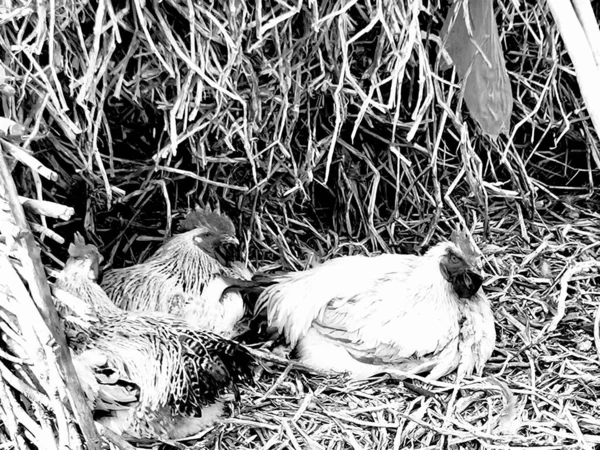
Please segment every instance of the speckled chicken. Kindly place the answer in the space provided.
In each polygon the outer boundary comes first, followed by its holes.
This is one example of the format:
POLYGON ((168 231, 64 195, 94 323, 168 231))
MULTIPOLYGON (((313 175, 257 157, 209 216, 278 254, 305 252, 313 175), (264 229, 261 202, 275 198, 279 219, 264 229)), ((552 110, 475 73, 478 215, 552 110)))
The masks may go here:
MULTIPOLYGON (((63 271, 57 276, 56 287, 89 304, 96 318, 89 327, 79 327, 73 319, 65 320, 68 337, 78 336, 74 363, 83 386, 90 399, 97 418, 114 432, 138 438, 176 439, 194 434, 211 423, 206 419, 207 412, 213 413, 223 406, 218 403, 205 408, 229 388, 237 394, 237 383, 251 381, 253 358, 242 346, 213 333, 200 330, 179 317, 165 313, 124 311, 115 306, 97 283, 101 257, 95 246, 85 244, 81 236, 76 235, 75 241, 69 248, 70 256, 63 271)), ((62 305, 58 310, 63 319, 68 313, 62 305)))
POLYGON ((324 371, 348 372, 353 378, 361 379, 385 372, 401 376, 429 372, 428 378, 437 379, 457 369, 460 377, 482 371, 495 346, 494 320, 489 300, 481 289, 482 279, 478 269, 478 256, 464 230, 455 230, 451 241, 439 243, 422 256, 386 254, 372 257, 358 255, 336 258, 309 270, 270 276, 255 276, 255 282, 267 286, 260 295, 256 305, 256 311, 266 310, 269 325, 278 329, 295 349, 293 353, 305 364, 324 371))
POLYGON ((203 330, 212 331, 226 337, 231 337, 238 333, 237 327, 245 312, 244 302, 239 292, 231 291, 223 295, 224 282, 221 276, 226 276, 241 279, 250 279, 252 274, 240 263, 230 261, 225 257, 224 246, 228 244, 238 244, 233 223, 228 217, 208 210, 197 209, 186 216, 180 225, 184 232, 175 235, 145 262, 129 267, 107 271, 101 284, 103 288, 116 305, 127 310, 142 310, 168 312, 185 318, 203 330))

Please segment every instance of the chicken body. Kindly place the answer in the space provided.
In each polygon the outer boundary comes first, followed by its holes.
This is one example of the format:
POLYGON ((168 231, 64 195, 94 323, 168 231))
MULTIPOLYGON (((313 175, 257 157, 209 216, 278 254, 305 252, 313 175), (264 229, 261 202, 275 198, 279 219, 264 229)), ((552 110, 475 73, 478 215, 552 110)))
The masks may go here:
POLYGON ((101 284, 106 293, 118 307, 132 311, 153 311, 166 312, 183 317, 201 329, 214 332, 229 338, 235 334, 237 325, 244 316, 245 308, 243 300, 239 292, 229 292, 222 296, 223 280, 219 278, 223 276, 250 280, 251 274, 239 263, 231 263, 221 256, 219 248, 222 244, 237 243, 233 226, 228 218, 211 213, 194 212, 195 216, 187 219, 189 231, 176 235, 163 245, 157 252, 144 262, 130 267, 115 269, 106 272, 101 284))
POLYGON ((81 330, 85 335, 83 352, 74 359, 84 388, 95 405, 94 409, 105 425, 115 432, 141 438, 146 437, 172 438, 198 433, 206 424, 202 416, 203 408, 214 400, 229 387, 235 387, 235 383, 251 380, 252 357, 238 344, 192 326, 185 319, 165 313, 124 311, 115 306, 96 282, 99 255, 94 246, 84 246, 84 250, 71 257, 57 279, 56 286, 89 304, 96 314, 97 320, 88 330, 81 330), (112 398, 113 402, 107 402, 105 398, 112 398), (136 405, 131 397, 137 397, 136 405))
POLYGON ((448 241, 433 248, 424 256, 398 255, 386 254, 374 257, 352 256, 333 259, 313 269, 276 276, 270 279, 271 284, 261 294, 257 303, 257 310, 266 309, 269 324, 283 333, 302 362, 317 369, 349 373, 353 378, 362 379, 384 372, 400 375, 429 372, 429 379, 437 379, 457 369, 459 376, 480 372, 493 351, 495 340, 494 320, 489 301, 479 287, 476 278, 461 272, 467 258, 457 246, 448 241))

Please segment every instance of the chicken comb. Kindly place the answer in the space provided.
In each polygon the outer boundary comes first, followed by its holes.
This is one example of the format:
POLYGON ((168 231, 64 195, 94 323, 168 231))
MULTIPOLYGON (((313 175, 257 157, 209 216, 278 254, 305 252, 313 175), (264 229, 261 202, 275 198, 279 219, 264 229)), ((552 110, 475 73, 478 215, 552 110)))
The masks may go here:
POLYGON ((89 244, 86 245, 85 240, 82 235, 78 231, 74 235, 73 241, 70 245, 68 251, 70 257, 76 258, 92 254, 97 255, 100 259, 100 254, 95 245, 89 244))
POLYGON ((476 259, 479 255, 479 254, 476 248, 472 243, 470 238, 465 229, 462 225, 457 225, 453 231, 451 235, 451 240, 462 252, 468 259, 476 259))
POLYGON ((187 214, 185 218, 180 223, 180 228, 184 231, 190 231, 199 227, 209 228, 221 232, 222 234, 235 235, 235 228, 230 218, 225 215, 221 215, 210 210, 208 206, 204 209, 199 207, 187 214))

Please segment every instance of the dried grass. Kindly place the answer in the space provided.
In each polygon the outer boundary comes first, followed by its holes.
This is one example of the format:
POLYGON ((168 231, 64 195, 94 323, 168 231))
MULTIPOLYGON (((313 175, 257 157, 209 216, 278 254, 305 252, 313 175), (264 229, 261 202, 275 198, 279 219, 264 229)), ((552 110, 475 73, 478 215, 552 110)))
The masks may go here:
MULTIPOLYGON (((499 334, 497 349, 486 373, 499 381, 477 380, 455 392, 450 386, 427 387, 435 396, 418 395, 389 380, 357 384, 311 376, 276 365, 262 377, 229 421, 206 434, 201 445, 226 448, 426 448, 446 443, 462 448, 490 447, 593 448, 600 440, 596 377, 600 349, 597 275, 599 142, 581 101, 572 67, 544 2, 502 0, 497 3, 497 18, 515 100, 510 135, 492 140, 481 134, 467 114, 453 73, 440 71, 439 34, 448 2, 383 1, 233 2, 135 0, 80 2, 65 0, 32 3, 11 0, 0 7, 0 64, 7 76, 0 84, 3 115, 24 127, 24 134, 0 139, 21 196, 74 208, 28 213, 48 267, 60 268, 73 232, 85 230, 88 239, 99 245, 109 264, 121 266, 143 259, 171 234, 182 211, 197 201, 225 211, 234 219, 243 242, 243 257, 252 267, 297 269, 336 255, 360 252, 397 251, 419 252, 447 234, 455 221, 469 223, 487 256, 487 289, 494 301, 499 334)), ((0 429, 10 446, 26 448, 9 418, 0 429)))

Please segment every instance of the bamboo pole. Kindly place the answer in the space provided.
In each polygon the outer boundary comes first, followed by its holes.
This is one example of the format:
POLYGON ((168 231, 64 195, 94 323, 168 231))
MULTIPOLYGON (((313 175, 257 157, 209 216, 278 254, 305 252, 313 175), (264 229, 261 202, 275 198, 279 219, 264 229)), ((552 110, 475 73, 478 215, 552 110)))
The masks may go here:
MULTIPOLYGON (((596 62, 593 50, 588 39, 593 39, 593 36, 587 36, 584 27, 578 18, 572 3, 567 0, 548 0, 548 4, 575 69, 582 97, 597 133, 600 137, 600 89, 598 89, 598 83, 600 79, 600 68, 596 62)), ((591 26, 588 20, 585 25, 590 30, 598 30, 598 25, 591 26)), ((578 9, 583 10, 580 4, 578 9)))
POLYGON ((573 5, 578 18, 587 37, 587 39, 595 58, 596 65, 600 66, 600 29, 592 7, 591 6, 590 0, 573 0, 573 5))

